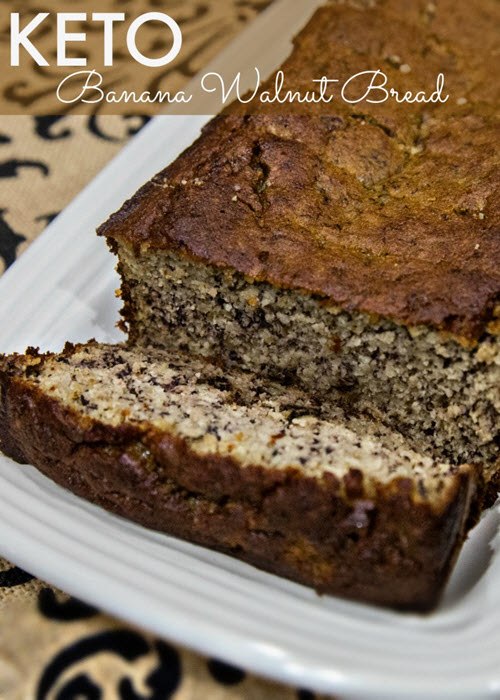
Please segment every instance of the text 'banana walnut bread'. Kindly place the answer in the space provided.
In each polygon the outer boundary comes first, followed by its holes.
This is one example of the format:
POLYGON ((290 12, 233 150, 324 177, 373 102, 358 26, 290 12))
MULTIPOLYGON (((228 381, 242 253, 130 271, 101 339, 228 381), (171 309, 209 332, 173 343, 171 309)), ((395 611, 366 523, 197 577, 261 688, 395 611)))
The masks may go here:
POLYGON ((401 608, 428 609, 435 605, 464 538, 483 508, 494 503, 499 485, 500 333, 500 254, 498 142, 499 84, 490 76, 490 57, 496 53, 500 6, 495 0, 331 3, 320 9, 295 41, 295 49, 282 69, 296 87, 326 73, 342 81, 363 70, 383 69, 398 92, 423 90, 441 72, 450 98, 444 103, 349 104, 339 100, 328 110, 243 111, 237 104, 212 121, 192 147, 146 185, 99 229, 119 258, 127 346, 70 346, 60 355, 25 354, 1 360, 1 449, 19 461, 28 461, 71 490, 143 524, 225 551, 268 570, 334 594, 401 608))

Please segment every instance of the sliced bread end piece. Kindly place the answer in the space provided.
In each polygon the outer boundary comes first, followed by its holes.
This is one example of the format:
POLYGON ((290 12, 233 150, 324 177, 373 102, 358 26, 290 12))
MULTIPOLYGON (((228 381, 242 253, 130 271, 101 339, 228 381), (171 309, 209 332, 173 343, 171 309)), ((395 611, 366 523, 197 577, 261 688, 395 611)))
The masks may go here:
POLYGON ((30 353, 0 359, 0 449, 17 461, 31 464, 65 488, 115 513, 152 528, 228 553, 266 570, 335 595, 404 609, 427 610, 435 606, 482 496, 483 478, 475 467, 440 464, 411 450, 397 433, 339 412, 337 417, 322 418, 320 410, 305 393, 235 371, 226 372, 208 363, 177 355, 170 356, 92 343, 84 346, 68 346, 61 355, 30 353))

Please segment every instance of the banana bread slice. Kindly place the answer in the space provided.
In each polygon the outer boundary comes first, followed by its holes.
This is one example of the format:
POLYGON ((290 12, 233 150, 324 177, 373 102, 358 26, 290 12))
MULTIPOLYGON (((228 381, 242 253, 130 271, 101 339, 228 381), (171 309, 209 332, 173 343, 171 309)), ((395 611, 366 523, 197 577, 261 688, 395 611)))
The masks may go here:
POLYGON ((480 470, 470 465, 452 466, 412 450, 400 434, 331 407, 327 409, 304 392, 233 370, 227 372, 207 362, 177 355, 90 343, 82 346, 68 346, 62 354, 40 354, 36 351, 0 358, 0 448, 20 463, 31 463, 57 483, 111 511, 145 525, 227 553, 262 568, 325 592, 398 608, 425 610, 435 606, 459 549, 484 500, 487 486, 480 470))
POLYGON ((234 107, 210 123, 199 140, 168 168, 157 175, 99 229, 119 257, 125 325, 134 344, 187 351, 284 382, 293 383, 333 403, 347 404, 403 433, 418 451, 431 445, 436 459, 458 464, 475 460, 494 470, 498 460, 500 393, 500 187, 498 149, 498 82, 491 79, 490 62, 500 15, 500 4, 491 0, 441 0, 437 3, 383 1, 330 4, 320 10, 296 40, 294 51, 283 69, 296 86, 325 73, 340 80, 369 68, 382 68, 399 91, 424 89, 423 81, 443 72, 450 97, 445 104, 346 104, 338 100, 329 112, 308 116, 290 111, 241 115, 234 107))

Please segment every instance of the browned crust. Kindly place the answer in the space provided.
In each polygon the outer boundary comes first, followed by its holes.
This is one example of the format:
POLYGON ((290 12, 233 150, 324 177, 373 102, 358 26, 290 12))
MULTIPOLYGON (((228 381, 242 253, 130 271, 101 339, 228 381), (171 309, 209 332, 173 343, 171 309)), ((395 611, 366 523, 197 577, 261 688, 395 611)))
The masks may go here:
MULTIPOLYGON (((0 449, 17 461, 32 464, 63 487, 118 514, 152 528, 231 554, 266 570, 313 587, 322 592, 403 609, 428 610, 436 604, 463 539, 472 504, 476 501, 477 475, 473 469, 459 469, 443 503, 436 509, 415 499, 412 482, 404 478, 376 488, 376 495, 366 496, 361 473, 352 471, 341 485, 334 477, 315 479, 303 477, 295 470, 268 470, 257 467, 241 468, 230 459, 196 455, 183 441, 141 426, 125 425, 116 429, 82 417, 42 393, 20 369, 23 363, 17 358, 0 361, 0 449)), ((43 359, 35 355, 25 363, 28 376, 43 359)))
POLYGON ((322 8, 297 39, 295 51, 285 65, 285 71, 298 85, 324 73, 343 78, 368 68, 381 67, 398 90, 422 90, 431 78, 443 71, 450 98, 446 104, 415 106, 390 102, 379 105, 335 103, 335 114, 326 116, 224 114, 206 126, 201 138, 169 167, 157 175, 99 229, 100 234, 136 248, 174 248, 207 264, 225 267, 277 286, 319 295, 346 309, 376 314, 410 326, 424 324, 450 333, 464 341, 477 341, 485 331, 500 293, 500 254, 498 140, 498 87, 490 74, 490 53, 496 40, 494 28, 500 20, 500 5, 490 0, 443 0, 431 11, 426 0, 403 4, 398 0, 379 0, 377 8, 358 9, 345 5, 322 8), (410 73, 399 70, 400 63, 410 64, 410 73))

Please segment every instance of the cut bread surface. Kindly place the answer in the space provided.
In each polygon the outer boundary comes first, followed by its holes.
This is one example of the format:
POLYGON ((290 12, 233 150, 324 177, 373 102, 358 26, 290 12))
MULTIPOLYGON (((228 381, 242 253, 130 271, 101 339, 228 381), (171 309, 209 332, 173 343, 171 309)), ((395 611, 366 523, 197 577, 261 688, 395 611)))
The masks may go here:
POLYGON ((337 406, 375 420, 402 434, 415 449, 432 454, 435 459, 458 464, 471 461, 494 466, 498 459, 500 399, 500 336, 486 335, 477 346, 466 347, 424 326, 409 329, 392 321, 349 312, 325 303, 323 299, 251 280, 233 271, 202 263, 178 252, 146 251, 138 254, 121 243, 118 247, 125 303, 124 315, 134 344, 175 351, 179 350, 214 359, 229 368, 242 367, 258 375, 298 386, 334 411, 337 406))
POLYGON ((36 352, 4 358, 0 361, 0 449, 21 462, 29 462, 63 486, 108 509, 146 525, 231 554, 260 567, 333 594, 403 608, 426 609, 436 604, 468 527, 474 522, 484 495, 484 480, 479 470, 469 465, 453 466, 412 450, 400 435, 337 408, 335 415, 300 390, 270 382, 240 371, 227 372, 207 362, 182 355, 94 344, 67 348, 61 355, 40 355, 36 352))
POLYGON ((362 471, 365 482, 387 482, 395 478, 412 479, 417 487, 415 497, 435 498, 446 485, 446 477, 456 473, 452 465, 434 460, 411 449, 402 436, 380 425, 347 414, 340 408, 326 408, 302 391, 235 370, 226 372, 211 363, 179 354, 171 355, 152 350, 146 353, 123 346, 89 345, 59 356, 27 358, 26 370, 31 373, 30 382, 46 395, 77 414, 84 421, 94 421, 113 428, 129 425, 169 434, 186 442, 197 455, 231 456, 242 468, 249 465, 272 469, 298 469, 304 476, 320 478, 328 472, 340 480, 353 469, 362 471))

